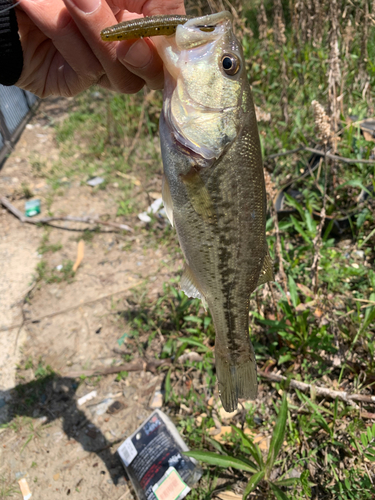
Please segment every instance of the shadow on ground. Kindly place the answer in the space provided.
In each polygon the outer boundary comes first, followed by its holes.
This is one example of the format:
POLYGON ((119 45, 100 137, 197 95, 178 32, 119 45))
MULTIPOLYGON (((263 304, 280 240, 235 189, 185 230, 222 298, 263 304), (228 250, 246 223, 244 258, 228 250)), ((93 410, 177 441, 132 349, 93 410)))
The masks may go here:
POLYGON ((46 418, 39 430, 56 419, 60 419, 62 423, 62 428, 68 439, 73 439, 79 443, 84 451, 96 454, 104 463, 114 484, 117 485, 120 478, 124 476, 124 472, 117 454, 112 454, 110 448, 119 441, 109 442, 98 427, 92 423, 82 410, 77 407, 75 394, 79 384, 75 379, 68 377, 61 377, 53 372, 28 383, 18 385, 12 390, 7 393, 0 391, 0 399, 9 400, 9 410, 5 424, 10 423, 17 417, 27 417, 36 418, 44 416, 46 418))

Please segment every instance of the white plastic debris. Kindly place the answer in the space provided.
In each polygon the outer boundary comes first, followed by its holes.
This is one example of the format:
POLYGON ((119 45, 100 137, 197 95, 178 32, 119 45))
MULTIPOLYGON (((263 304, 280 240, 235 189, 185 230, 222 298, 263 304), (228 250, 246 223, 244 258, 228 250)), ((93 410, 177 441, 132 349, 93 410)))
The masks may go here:
POLYGON ((61 271, 63 269, 63 265, 61 264, 57 266, 56 265, 56 270, 61 271))
POLYGON ((152 220, 148 214, 153 213, 151 214, 155 214, 158 213, 161 208, 163 204, 163 202, 162 198, 158 198, 148 207, 147 212, 143 212, 139 214, 138 213, 138 218, 142 221, 148 223, 152 220))
POLYGON ((92 187, 94 187, 103 183, 104 182, 104 178, 100 177, 94 177, 86 182, 86 184, 92 187))
POLYGON ((95 406, 94 413, 99 416, 104 414, 112 403, 113 403, 114 400, 111 398, 107 398, 102 401, 102 402, 95 406))
POLYGON ((163 203, 163 202, 162 198, 158 198, 151 204, 147 210, 147 213, 157 213, 161 207, 163 203))
POLYGON ((152 219, 150 217, 146 212, 141 212, 143 213, 138 214, 138 218, 143 222, 150 223, 152 219))
POLYGON ((79 407, 80 406, 81 406, 87 402, 97 397, 97 391, 94 390, 78 399, 77 403, 79 407))

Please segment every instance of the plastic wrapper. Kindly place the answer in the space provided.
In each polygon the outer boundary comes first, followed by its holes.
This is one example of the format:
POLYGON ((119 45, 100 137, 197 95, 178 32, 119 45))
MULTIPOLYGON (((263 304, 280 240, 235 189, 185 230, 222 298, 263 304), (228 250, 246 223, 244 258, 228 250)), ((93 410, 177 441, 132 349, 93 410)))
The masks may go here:
POLYGON ((170 419, 160 410, 155 410, 150 416, 117 450, 126 471, 132 483, 139 500, 180 500, 186 496, 202 475, 202 471, 194 459, 182 455, 188 448, 170 419))

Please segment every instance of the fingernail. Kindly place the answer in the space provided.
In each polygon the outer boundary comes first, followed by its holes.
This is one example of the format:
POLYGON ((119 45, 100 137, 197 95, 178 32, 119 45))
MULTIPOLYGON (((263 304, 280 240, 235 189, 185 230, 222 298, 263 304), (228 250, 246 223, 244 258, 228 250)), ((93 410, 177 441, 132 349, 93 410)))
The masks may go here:
POLYGON ((72 1, 76 6, 78 9, 87 14, 92 13, 99 8, 100 4, 101 4, 101 0, 72 0, 72 1))
POLYGON ((142 38, 133 43, 126 54, 122 59, 122 62, 130 65, 137 68, 141 68, 145 66, 150 62, 152 55, 150 48, 146 42, 142 38))

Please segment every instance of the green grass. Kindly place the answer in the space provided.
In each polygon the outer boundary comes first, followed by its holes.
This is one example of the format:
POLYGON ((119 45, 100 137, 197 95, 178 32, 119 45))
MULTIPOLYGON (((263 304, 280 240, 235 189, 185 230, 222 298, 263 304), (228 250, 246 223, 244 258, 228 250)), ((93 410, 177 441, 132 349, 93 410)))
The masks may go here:
POLYGON ((41 260, 37 265, 36 270, 36 279, 38 282, 43 281, 48 284, 53 283, 59 283, 63 281, 70 283, 73 281, 75 274, 73 270, 74 261, 68 260, 62 260, 62 268, 58 270, 54 268, 51 268, 45 260, 41 260))
MULTIPOLYGON (((321 27, 313 23, 313 16, 304 16, 310 23, 295 30, 291 2, 282 1, 287 41, 281 46, 273 40, 274 1, 264 1, 269 24, 267 37, 260 41, 258 19, 260 4, 258 0, 253 3, 243 3, 241 17, 253 33, 242 38, 255 103, 272 116, 269 122, 259 122, 259 129, 267 168, 276 189, 295 179, 286 198, 286 207, 294 212, 279 221, 280 253, 277 249, 275 218, 270 215, 267 224, 267 236, 271 255, 275 264, 276 283, 256 292, 251 299, 250 337, 254 346, 259 368, 265 371, 279 371, 288 378, 361 395, 374 395, 375 349, 375 199, 375 164, 330 162, 301 179, 308 166, 312 154, 305 151, 266 160, 269 155, 292 150, 300 146, 323 147, 317 136, 311 102, 316 99, 328 110, 331 103, 328 94, 329 46, 329 2, 318 2, 323 8, 321 27), (325 185, 327 189, 326 208, 328 216, 349 217, 341 235, 328 219, 321 234, 318 280, 315 293, 311 268, 317 251, 315 241, 319 235, 319 218, 325 185), (283 284, 280 264, 282 260, 287 279, 283 284), (366 192, 367 198, 358 204, 358 196, 366 192), (308 27, 317 35, 308 40, 308 27)), ((204 451, 206 463, 202 480, 188 498, 196 500, 210 499, 219 489, 236 487, 243 493, 253 488, 256 499, 374 499, 374 463, 375 447, 374 406, 365 402, 358 406, 294 390, 286 383, 271 383, 262 379, 260 396, 256 402, 246 404, 231 421, 232 430, 221 445, 209 434, 217 419, 217 410, 208 404, 215 387, 214 349, 215 335, 211 317, 197 299, 189 299, 179 290, 177 279, 166 284, 156 300, 150 302, 144 289, 135 290, 127 308, 118 315, 124 333, 117 341, 132 351, 123 357, 127 362, 138 355, 173 360, 173 365, 165 369, 164 391, 167 408, 193 452, 204 451), (272 437, 269 451, 261 452, 246 432, 272 437), (196 352, 201 357, 180 362, 181 355, 196 352)), ((104 193, 114 181, 118 184, 117 215, 134 218, 140 209, 139 192, 154 190, 153 181, 160 188, 161 162, 158 141, 157 124, 161 106, 161 95, 141 92, 134 96, 115 95, 103 90, 90 90, 73 101, 69 117, 55 130, 63 159, 46 174, 52 186, 64 192, 64 177, 80 180, 83 185, 94 174, 105 177, 104 193)), ((347 4, 346 16, 339 16, 339 47, 342 76, 337 95, 341 95, 337 155, 358 160, 370 158, 375 145, 361 134, 357 121, 374 115, 374 100, 369 91, 364 95, 366 80, 374 87, 375 71, 375 29, 370 29, 367 42, 368 58, 363 58, 363 21, 361 17, 361 2, 347 4), (353 30, 346 56, 346 31, 350 20, 353 30)), ((135 227, 147 247, 162 247, 170 255, 181 258, 174 230, 154 218, 147 228, 135 227)), ((70 262, 62 274, 49 268, 43 259, 38 266, 38 279, 50 282, 72 278, 70 262)), ((57 251, 45 238, 40 253, 57 251)), ((86 232, 83 239, 90 241, 94 233, 86 232)), ((128 375, 124 372, 117 377, 119 382, 128 375)), ((127 243, 123 250, 127 252, 134 243, 127 243)), ((33 169, 43 170, 36 160, 33 169)))

